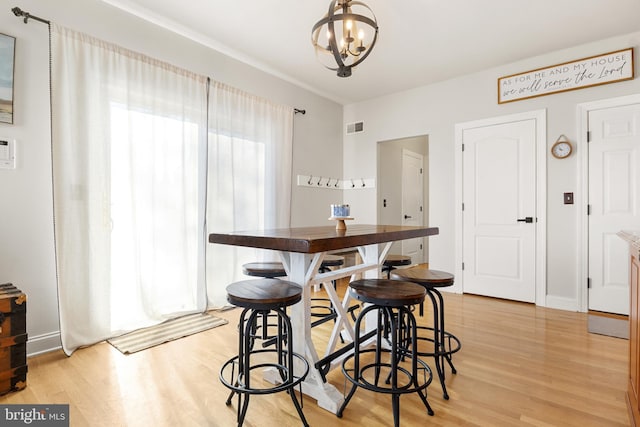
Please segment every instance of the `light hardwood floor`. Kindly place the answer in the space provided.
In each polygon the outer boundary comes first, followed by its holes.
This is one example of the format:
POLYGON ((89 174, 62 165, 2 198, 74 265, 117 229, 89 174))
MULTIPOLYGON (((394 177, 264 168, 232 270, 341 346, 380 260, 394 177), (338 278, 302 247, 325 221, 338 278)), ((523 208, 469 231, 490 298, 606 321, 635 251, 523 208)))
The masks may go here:
MULTIPOLYGON (((436 416, 429 417, 417 396, 405 395, 400 398, 401 426, 629 426, 625 398, 629 341, 587 333, 587 314, 540 308, 533 305, 467 295, 445 294, 447 329, 458 336, 462 342, 462 350, 453 357, 459 374, 446 377, 451 400, 445 401, 436 381, 429 388, 428 398, 436 416)), ((0 397, 0 404, 25 403, 36 404, 70 403, 71 426, 235 426, 235 408, 224 406, 228 392, 218 380, 218 371, 223 362, 236 352, 236 325, 239 309, 215 313, 229 320, 229 324, 131 355, 123 355, 106 342, 79 350, 69 357, 58 351, 29 359, 28 385, 25 390, 0 397)), ((311 426, 392 426, 390 397, 359 389, 341 419, 322 409, 310 398, 304 398, 304 412, 311 426)), ((280 427, 301 425, 290 399, 285 393, 252 398, 244 425, 248 427, 280 427)), ((337 369, 329 374, 328 380, 342 392, 345 385, 341 370, 337 369)), ((322 328, 314 328, 314 338, 321 342, 327 334, 322 328)), ((427 316, 418 322, 428 322, 427 316)))

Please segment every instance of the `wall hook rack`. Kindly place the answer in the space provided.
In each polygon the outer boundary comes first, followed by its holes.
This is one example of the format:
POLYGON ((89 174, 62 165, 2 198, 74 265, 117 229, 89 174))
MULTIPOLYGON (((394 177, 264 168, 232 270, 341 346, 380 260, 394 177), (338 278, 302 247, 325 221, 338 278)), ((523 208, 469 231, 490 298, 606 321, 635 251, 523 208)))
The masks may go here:
POLYGON ((372 189, 370 188, 375 188, 375 179, 371 178, 350 178, 348 179, 331 177, 327 177, 315 175, 297 175, 297 185, 302 186, 320 188, 332 190, 372 189))

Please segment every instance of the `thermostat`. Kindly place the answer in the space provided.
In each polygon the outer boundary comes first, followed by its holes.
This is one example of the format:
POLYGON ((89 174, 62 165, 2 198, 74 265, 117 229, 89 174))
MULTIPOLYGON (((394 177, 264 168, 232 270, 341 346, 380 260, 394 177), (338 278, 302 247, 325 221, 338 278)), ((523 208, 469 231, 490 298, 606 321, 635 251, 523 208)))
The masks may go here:
POLYGON ((0 138, 0 169, 15 169, 15 140, 0 138))

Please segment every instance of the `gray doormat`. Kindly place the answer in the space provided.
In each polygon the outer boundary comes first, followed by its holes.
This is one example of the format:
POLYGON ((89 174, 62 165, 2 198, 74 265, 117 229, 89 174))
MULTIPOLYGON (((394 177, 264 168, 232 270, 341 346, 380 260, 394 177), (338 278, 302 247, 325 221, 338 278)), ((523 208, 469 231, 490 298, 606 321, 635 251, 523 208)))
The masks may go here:
POLYGON ((169 320, 157 325, 128 333, 108 340, 108 342, 124 354, 131 354, 148 348, 213 328, 219 326, 227 324, 228 320, 219 318, 208 313, 198 313, 169 320))
POLYGON ((589 314, 588 317, 588 331, 591 333, 610 336, 625 339, 629 339, 629 324, 628 319, 622 319, 599 315, 589 314))

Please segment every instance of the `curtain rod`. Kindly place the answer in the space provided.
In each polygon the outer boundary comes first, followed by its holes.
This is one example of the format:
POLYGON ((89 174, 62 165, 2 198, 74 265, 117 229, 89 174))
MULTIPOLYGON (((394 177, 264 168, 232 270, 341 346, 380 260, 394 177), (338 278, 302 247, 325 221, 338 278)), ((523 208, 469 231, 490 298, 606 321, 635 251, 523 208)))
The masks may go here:
MULTIPOLYGON (((40 22, 50 25, 50 21, 44 19, 33 15, 20 9, 19 7, 15 7, 11 9, 15 16, 20 17, 24 17, 24 23, 27 24, 29 19, 33 19, 40 22)), ((303 109, 294 108, 294 113, 296 114, 301 113, 299 114, 305 115, 307 110, 303 109)))
POLYGON ((27 24, 29 19, 33 19, 40 22, 50 25, 50 21, 41 18, 30 14, 27 12, 22 11, 19 7, 15 7, 10 10, 14 13, 15 16, 20 17, 24 17, 24 23, 27 24))

